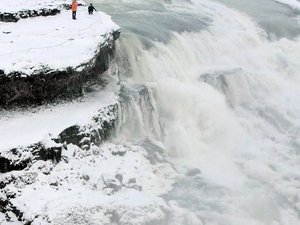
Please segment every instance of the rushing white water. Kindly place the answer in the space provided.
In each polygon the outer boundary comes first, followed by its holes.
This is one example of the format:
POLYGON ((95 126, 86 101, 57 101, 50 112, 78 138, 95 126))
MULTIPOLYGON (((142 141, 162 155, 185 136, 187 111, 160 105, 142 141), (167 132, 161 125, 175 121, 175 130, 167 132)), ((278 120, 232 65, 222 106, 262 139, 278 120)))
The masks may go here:
MULTIPOLYGON (((273 13, 282 10, 290 13, 283 16, 287 26, 284 33, 272 30, 272 26, 265 27, 247 10, 247 3, 240 8, 225 1, 216 2, 207 0, 175 1, 129 1, 98 1, 98 7, 108 11, 123 28, 123 33, 117 49, 117 56, 114 71, 118 73, 122 82, 129 86, 144 85, 152 90, 150 100, 154 115, 149 112, 149 104, 131 113, 130 120, 135 123, 133 114, 137 113, 139 129, 133 126, 129 139, 135 137, 134 130, 141 136, 160 139, 178 168, 182 165, 199 168, 202 173, 199 179, 186 178, 174 188, 174 191, 165 197, 175 212, 168 224, 246 225, 300 225, 300 61, 300 39, 296 33, 289 33, 289 26, 294 27, 297 13, 293 10, 269 0, 263 0, 276 9, 273 13), (156 129, 151 129, 151 122, 156 129), (162 133, 158 131, 161 126, 162 133)), ((259 7, 262 1, 252 1, 251 8, 259 7)))

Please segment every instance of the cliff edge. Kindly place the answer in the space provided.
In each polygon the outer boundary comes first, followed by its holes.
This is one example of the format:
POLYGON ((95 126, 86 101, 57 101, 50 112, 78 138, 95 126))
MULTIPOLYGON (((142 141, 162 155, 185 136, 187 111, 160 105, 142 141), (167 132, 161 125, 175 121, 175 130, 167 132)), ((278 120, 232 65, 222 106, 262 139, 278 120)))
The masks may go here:
POLYGON ((0 0, 1 7, 0 12, 0 63, 0 107, 19 104, 23 105, 30 104, 40 104, 58 98, 63 98, 81 95, 84 87, 87 83, 98 80, 101 75, 108 67, 114 52, 114 46, 115 40, 120 36, 120 27, 111 20, 111 17, 102 12, 97 12, 89 16, 85 2, 79 0, 79 5, 77 13, 77 20, 72 20, 71 12, 68 8, 69 1, 61 0, 56 1, 52 0, 28 1, 14 0, 10 1, 0 0))

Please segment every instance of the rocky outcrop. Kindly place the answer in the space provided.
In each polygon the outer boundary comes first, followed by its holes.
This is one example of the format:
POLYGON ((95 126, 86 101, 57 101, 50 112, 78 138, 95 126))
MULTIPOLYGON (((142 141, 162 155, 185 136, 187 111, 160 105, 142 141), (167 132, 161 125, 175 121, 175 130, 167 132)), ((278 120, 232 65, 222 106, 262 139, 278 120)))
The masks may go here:
POLYGON ((0 153, 0 173, 10 172, 16 170, 22 170, 31 165, 32 162, 39 160, 51 160, 58 163, 61 159, 61 153, 63 148, 63 144, 58 144, 53 142, 51 146, 45 144, 41 142, 32 145, 25 148, 15 148, 10 150, 6 152, 0 153))
POLYGON ((103 108, 98 111, 97 115, 94 116, 89 124, 83 126, 75 125, 69 127, 64 130, 55 138, 50 136, 48 140, 45 140, 27 147, 21 147, 12 149, 6 152, 0 152, 0 173, 4 173, 16 170, 22 170, 29 166, 34 162, 40 160, 51 160, 55 163, 58 163, 62 158, 62 151, 67 148, 66 145, 71 144, 75 145, 85 150, 89 150, 92 145, 99 145, 108 138, 112 129, 116 126, 118 106, 116 103, 103 108))
POLYGON ((55 141, 59 143, 73 144, 78 146, 83 149, 89 150, 92 145, 99 145, 108 138, 112 129, 115 128, 118 108, 117 104, 111 105, 100 110, 96 116, 94 116, 91 123, 87 125, 83 126, 75 125, 67 128, 60 133, 55 141))
POLYGON ((116 31, 103 36, 104 40, 103 44, 99 46, 98 51, 93 59, 92 59, 87 63, 80 65, 84 70, 78 71, 74 68, 67 68, 64 70, 54 71, 49 68, 42 69, 29 76, 18 72, 14 72, 9 74, 4 74, 4 70, 0 70, 0 106, 18 105, 39 104, 51 101, 58 98, 62 98, 62 99, 79 96, 83 94, 84 87, 89 83, 98 82, 101 74, 108 69, 110 62, 113 57, 115 48, 115 41, 120 35, 120 31, 116 31))
POLYGON ((32 17, 43 16, 53 16, 59 13, 60 13, 60 9, 54 8, 55 9, 45 8, 41 8, 43 9, 35 10, 25 10, 17 12, 12 13, 8 12, 0 12, 0 22, 17 22, 21 19, 32 18, 32 17))

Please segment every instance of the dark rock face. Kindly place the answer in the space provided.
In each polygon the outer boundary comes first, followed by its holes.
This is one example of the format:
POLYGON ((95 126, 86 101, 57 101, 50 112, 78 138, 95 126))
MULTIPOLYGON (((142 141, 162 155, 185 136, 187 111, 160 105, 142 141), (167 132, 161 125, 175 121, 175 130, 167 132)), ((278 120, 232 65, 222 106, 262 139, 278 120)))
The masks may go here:
POLYGON ((0 173, 8 172, 14 170, 21 170, 27 167, 28 164, 32 161, 33 155, 27 151, 22 151, 22 149, 18 148, 13 148, 15 149, 11 149, 9 152, 1 153, 0 154, 0 173))
POLYGON ((75 125, 70 127, 61 132, 58 136, 57 142, 62 143, 70 144, 71 143, 78 146, 83 149, 89 150, 92 144, 96 145, 100 145, 103 141, 107 139, 112 129, 115 128, 118 108, 117 104, 111 105, 100 110, 97 115, 93 117, 92 124, 80 127, 81 126, 75 125))
POLYGON ((8 74, 4 74, 4 71, 0 70, 0 107, 7 107, 13 105, 19 105, 40 104, 52 101, 58 98, 64 99, 72 97, 82 96, 84 88, 87 83, 92 83, 99 82, 100 75, 107 70, 114 54, 115 46, 115 40, 120 36, 120 31, 116 31, 112 33, 104 36, 106 42, 101 46, 99 46, 99 51, 91 61, 85 64, 79 66, 85 68, 79 72, 72 68, 68 68, 63 71, 54 71, 48 68, 45 68, 40 71, 36 71, 31 75, 23 74, 19 72, 15 72, 8 74))
POLYGON ((55 145, 46 147, 45 145, 41 143, 37 143, 32 145, 25 148, 15 148, 8 151, 9 152, 0 153, 0 173, 10 172, 11 171, 18 170, 22 170, 29 166, 32 162, 39 160, 51 160, 56 163, 60 161, 61 159, 61 154, 63 146, 55 144, 55 145))
POLYGON ((27 167, 27 166, 31 160, 29 159, 23 161, 17 162, 12 161, 0 155, 0 173, 8 172, 14 170, 21 170, 27 167))
POLYGON ((56 8, 52 9, 42 8, 44 9, 34 10, 27 10, 21 11, 14 13, 4 12, 0 12, 0 21, 3 22, 17 22, 21 19, 23 19, 40 16, 53 16, 61 12, 60 11, 60 10, 56 8))
POLYGON ((72 126, 67 128, 59 134, 59 141, 62 142, 66 142, 68 144, 73 143, 71 144, 78 145, 84 136, 83 134, 80 134, 80 126, 76 125, 72 126))
POLYGON ((39 160, 45 160, 43 161, 50 160, 51 160, 57 163, 61 160, 62 150, 63 147, 61 146, 55 146, 47 148, 44 147, 39 150, 39 160))

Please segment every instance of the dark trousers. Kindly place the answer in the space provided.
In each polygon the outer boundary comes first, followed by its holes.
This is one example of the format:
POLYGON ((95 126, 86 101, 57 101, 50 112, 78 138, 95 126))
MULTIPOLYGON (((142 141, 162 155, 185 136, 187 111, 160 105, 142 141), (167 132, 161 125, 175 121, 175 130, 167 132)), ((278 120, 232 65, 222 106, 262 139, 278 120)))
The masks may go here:
POLYGON ((75 21, 76 17, 76 11, 72 11, 72 19, 74 19, 75 21))

